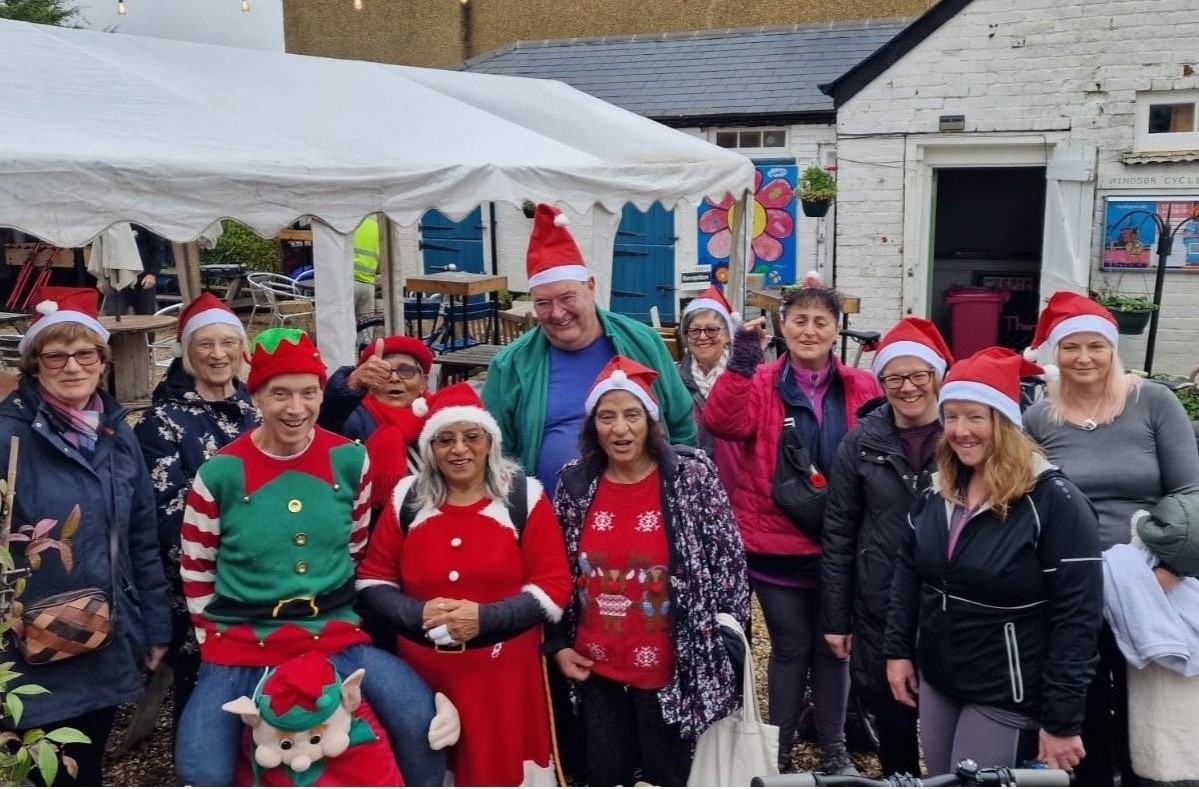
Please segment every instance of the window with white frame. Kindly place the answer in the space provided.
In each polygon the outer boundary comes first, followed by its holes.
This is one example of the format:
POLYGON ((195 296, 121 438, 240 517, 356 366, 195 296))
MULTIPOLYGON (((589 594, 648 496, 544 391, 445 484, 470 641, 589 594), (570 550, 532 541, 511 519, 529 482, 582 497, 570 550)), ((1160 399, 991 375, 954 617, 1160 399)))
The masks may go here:
POLYGON ((1135 147, 1137 151, 1166 151, 1199 150, 1199 90, 1180 91, 1156 91, 1139 93, 1137 97, 1135 147))
POLYGON ((758 129, 734 129, 716 130, 714 138, 715 144, 720 147, 734 149, 772 150, 776 151, 787 148, 787 129, 772 129, 760 128, 758 129))

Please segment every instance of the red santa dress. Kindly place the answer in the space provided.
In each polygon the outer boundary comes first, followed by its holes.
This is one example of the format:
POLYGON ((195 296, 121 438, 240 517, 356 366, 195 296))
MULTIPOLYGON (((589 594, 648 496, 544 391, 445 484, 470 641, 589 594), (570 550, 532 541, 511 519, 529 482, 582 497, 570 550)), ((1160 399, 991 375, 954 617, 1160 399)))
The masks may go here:
MULTIPOLYGON (((486 498, 470 506, 447 505, 417 513, 405 535, 396 513, 414 479, 409 476, 398 485, 373 534, 358 574, 359 584, 389 583, 422 602, 438 597, 471 600, 482 605, 525 593, 535 597, 549 620, 556 621, 570 597, 571 583, 561 531, 551 505, 536 479, 527 477, 529 510, 523 532, 518 536, 505 504, 486 498)), ((457 706, 462 726, 461 737, 449 754, 448 765, 456 785, 550 785, 554 783, 549 718, 541 652, 542 627, 535 626, 499 641, 482 634, 464 647, 437 648, 419 632, 398 637, 397 652, 435 692, 442 692, 457 706)))

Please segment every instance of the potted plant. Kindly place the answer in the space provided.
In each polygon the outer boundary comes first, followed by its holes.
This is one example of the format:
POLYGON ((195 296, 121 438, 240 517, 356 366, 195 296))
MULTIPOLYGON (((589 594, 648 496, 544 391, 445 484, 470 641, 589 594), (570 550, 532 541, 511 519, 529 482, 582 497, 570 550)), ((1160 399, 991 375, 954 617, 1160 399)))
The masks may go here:
POLYGON ((1151 315, 1158 307, 1148 295, 1132 295, 1122 294, 1105 282, 1098 293, 1093 294, 1094 300, 1108 309, 1116 320, 1119 333, 1129 335, 1141 334, 1147 326, 1151 315))
POLYGON ((837 183, 832 173, 827 169, 816 166, 809 166, 800 174, 795 191, 795 195, 800 201, 803 212, 806 216, 815 217, 822 217, 826 215, 830 205, 837 195, 837 183))

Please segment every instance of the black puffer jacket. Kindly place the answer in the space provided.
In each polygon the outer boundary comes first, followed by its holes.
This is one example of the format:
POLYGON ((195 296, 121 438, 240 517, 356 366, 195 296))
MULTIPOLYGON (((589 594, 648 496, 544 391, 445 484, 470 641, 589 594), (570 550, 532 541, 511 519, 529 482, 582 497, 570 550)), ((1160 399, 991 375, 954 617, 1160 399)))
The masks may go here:
POLYGON ((910 527, 906 516, 929 485, 934 463, 914 470, 906 459, 890 405, 881 397, 870 402, 859 411, 859 423, 842 441, 831 473, 823 535, 822 576, 822 633, 854 635, 850 666, 855 686, 888 697, 883 640, 895 558, 910 527))
POLYGON ((967 521, 950 558, 948 554, 950 506, 934 487, 912 516, 913 529, 907 534, 896 565, 885 640, 887 658, 913 659, 924 681, 958 702, 990 705, 1030 716, 1052 735, 1079 735, 1085 714, 1087 692, 1098 661, 1097 640, 1102 621, 1103 585, 1097 521, 1091 504, 1065 476, 1037 455, 1038 475, 1033 491, 1013 502, 1004 521, 986 506, 967 521))

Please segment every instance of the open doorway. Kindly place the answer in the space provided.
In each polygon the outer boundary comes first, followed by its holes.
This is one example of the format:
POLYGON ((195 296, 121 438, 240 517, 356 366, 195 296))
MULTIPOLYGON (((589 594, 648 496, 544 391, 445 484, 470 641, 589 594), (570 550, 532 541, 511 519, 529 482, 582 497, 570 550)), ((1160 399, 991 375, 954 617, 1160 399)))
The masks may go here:
MULTIPOLYGON (((955 339, 946 292, 955 287, 980 287, 1001 288, 1010 292, 998 318, 997 344, 1018 350, 1028 346, 1032 338, 1038 313, 1046 192, 1045 167, 937 168, 935 174, 932 270, 930 280, 929 316, 945 334, 956 356, 960 344, 971 345, 965 336, 955 339)), ((958 309, 972 310, 975 305, 958 305, 958 309)), ((978 327, 972 316, 972 329, 989 327, 978 327)))

